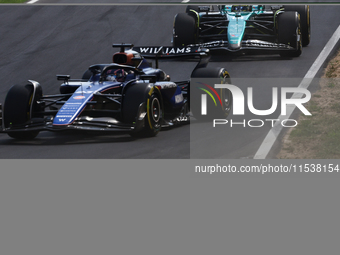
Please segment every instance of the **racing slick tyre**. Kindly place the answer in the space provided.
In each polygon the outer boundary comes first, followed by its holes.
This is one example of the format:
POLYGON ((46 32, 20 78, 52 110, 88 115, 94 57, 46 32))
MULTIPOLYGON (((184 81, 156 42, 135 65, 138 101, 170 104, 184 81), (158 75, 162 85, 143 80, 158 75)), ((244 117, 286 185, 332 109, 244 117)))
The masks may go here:
POLYGON ((82 81, 83 80, 89 81, 93 73, 92 73, 89 69, 85 71, 82 77, 82 81))
POLYGON ((284 5, 285 11, 295 11, 299 13, 300 15, 301 28, 302 40, 302 46, 304 47, 310 44, 311 33, 310 14, 310 10, 309 5, 284 5))
POLYGON ((190 13, 192 11, 197 12, 198 14, 199 10, 199 6, 195 5, 188 5, 186 8, 186 13, 190 13))
MULTIPOLYGON (((18 127, 22 126, 26 123, 32 119, 32 115, 34 111, 35 103, 42 95, 42 90, 40 84, 37 88, 34 96, 34 88, 32 84, 21 85, 19 84, 11 87, 6 96, 4 106, 4 113, 3 111, 4 119, 4 124, 5 128, 14 127, 18 127)), ((35 138, 39 133, 39 131, 16 131, 12 132, 8 132, 9 136, 16 139, 27 140, 35 138)))
POLYGON ((194 17, 186 13, 180 13, 175 16, 174 24, 174 28, 173 43, 174 47, 181 47, 187 45, 196 43, 197 33, 197 29, 196 22, 194 17))
POLYGON ((150 137, 155 136, 157 135, 161 128, 162 113, 162 109, 160 96, 157 93, 153 92, 148 97, 146 106, 147 112, 145 128, 144 132, 146 136, 150 137))
POLYGON ((186 13, 194 18, 196 26, 199 22, 199 14, 200 10, 199 6, 193 5, 188 5, 186 8, 186 13))
POLYGON ((144 108, 143 110, 146 114, 143 120, 144 121, 142 129, 131 132, 130 135, 133 137, 152 137, 157 135, 161 128, 161 124, 163 119, 163 107, 161 95, 157 87, 151 86, 148 84, 139 84, 137 85, 128 87, 125 92, 122 109, 123 120, 125 123, 132 124, 136 122, 138 117, 138 111, 140 106, 142 103, 144 108))
POLYGON ((297 57, 301 55, 302 51, 302 43, 301 36, 300 21, 298 12, 282 12, 278 17, 278 39, 279 43, 282 43, 288 45, 292 47, 297 50, 284 50, 280 51, 280 55, 283 57, 297 57))
MULTIPOLYGON (((89 81, 93 74, 93 72, 89 69, 88 69, 83 73, 82 80, 84 80, 89 81)), ((95 72, 98 73, 99 73, 103 71, 103 69, 108 65, 104 64, 98 64, 100 65, 96 65, 97 70, 96 68, 95 72)))
POLYGON ((228 72, 223 68, 218 67, 214 68, 207 67, 209 68, 199 68, 194 70, 191 76, 191 80, 189 88, 189 97, 190 109, 195 118, 201 121, 205 121, 217 118, 227 118, 231 110, 232 102, 232 95, 229 89, 215 89, 213 84, 230 84, 230 76, 228 72), (204 97, 207 102, 204 106, 202 102, 202 95, 206 95, 204 97), (202 112, 204 107, 206 112, 207 113, 202 112))

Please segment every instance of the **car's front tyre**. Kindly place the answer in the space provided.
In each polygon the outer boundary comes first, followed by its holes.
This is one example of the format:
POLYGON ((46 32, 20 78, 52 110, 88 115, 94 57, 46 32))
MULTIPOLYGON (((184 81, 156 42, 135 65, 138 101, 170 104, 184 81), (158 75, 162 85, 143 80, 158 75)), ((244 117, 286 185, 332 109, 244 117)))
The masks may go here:
MULTIPOLYGON (((24 124, 30 121, 33 117, 34 108, 35 104, 38 99, 42 94, 42 90, 39 84, 35 90, 33 84, 29 84, 23 85, 19 84, 11 87, 7 94, 5 99, 3 116, 4 120, 4 124, 5 128, 16 127, 23 128, 24 124)), ((31 139, 35 138, 39 133, 39 131, 9 131, 8 135, 13 138, 22 140, 31 139)))
POLYGON ((304 47, 308 45, 309 45, 311 38, 311 33, 310 14, 310 10, 309 5, 284 5, 285 11, 295 11, 299 13, 300 15, 301 28, 302 40, 302 46, 304 47))
POLYGON ((199 68, 193 71, 189 88, 189 95, 190 109, 194 117, 199 120, 203 121, 210 120, 216 118, 227 118, 231 110, 232 102, 232 93, 227 89, 222 88, 218 89, 214 89, 214 84, 230 84, 230 75, 224 68, 218 67, 213 68, 209 67, 205 68, 199 68), (207 113, 202 115, 202 94, 206 94, 206 107, 207 113))
POLYGON ((182 47, 187 45, 196 43, 197 34, 196 33, 196 25, 195 18, 192 16, 186 13, 180 13, 175 16, 174 24, 173 39, 173 46, 176 47, 182 47))
POLYGON ((302 40, 300 23, 299 14, 298 12, 293 12, 284 12, 278 15, 278 42, 290 46, 296 50, 283 50, 279 52, 282 57, 297 57, 301 55, 302 51, 302 40))
POLYGON ((156 136, 159 132, 161 128, 161 124, 163 120, 163 107, 161 94, 157 88, 151 84, 137 84, 129 86, 125 91, 122 108, 122 113, 123 121, 128 124, 139 124, 140 113, 146 113, 142 120, 142 124, 140 129, 135 125, 137 129, 131 132, 130 135, 133 137, 151 137, 156 136))

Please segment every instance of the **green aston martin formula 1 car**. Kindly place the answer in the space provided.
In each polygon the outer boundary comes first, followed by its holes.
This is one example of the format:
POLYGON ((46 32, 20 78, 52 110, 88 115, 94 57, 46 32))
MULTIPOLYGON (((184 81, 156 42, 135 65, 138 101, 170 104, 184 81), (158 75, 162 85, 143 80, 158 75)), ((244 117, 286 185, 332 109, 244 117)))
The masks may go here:
POLYGON ((311 27, 310 22, 310 10, 308 5, 280 5, 267 7, 263 5, 220 5, 216 7, 208 6, 188 5, 185 13, 180 13, 175 16, 173 32, 173 45, 178 47, 183 45, 196 46, 200 46, 214 50, 225 50, 231 52, 237 52, 258 51, 258 53, 278 53, 284 57, 297 57, 301 55, 303 46, 307 46, 310 42, 311 27))

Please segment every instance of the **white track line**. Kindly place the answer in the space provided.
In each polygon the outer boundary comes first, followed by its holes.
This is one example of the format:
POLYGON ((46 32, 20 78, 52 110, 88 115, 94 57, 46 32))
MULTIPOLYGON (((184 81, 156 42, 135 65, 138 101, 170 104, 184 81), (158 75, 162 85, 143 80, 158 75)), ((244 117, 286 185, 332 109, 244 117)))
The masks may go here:
POLYGON ((190 0, 182 0, 182 3, 186 3, 190 2, 190 0))
MULTIPOLYGON (((339 26, 330 39, 317 58, 306 74, 304 78, 298 87, 299 88, 308 88, 312 81, 315 76, 335 46, 338 42, 340 38, 340 24, 339 26)), ((253 159, 265 159, 279 135, 282 130, 283 126, 281 125, 281 121, 290 117, 296 107, 290 104, 287 108, 287 115, 283 116, 281 115, 277 118, 279 119, 274 126, 269 132, 262 143, 255 155, 253 159)), ((296 97, 295 93, 292 97, 296 97)), ((300 99, 303 95, 299 95, 300 99)))
POLYGON ((39 1, 40 0, 32 0, 28 2, 26 3, 28 4, 33 4, 39 1))

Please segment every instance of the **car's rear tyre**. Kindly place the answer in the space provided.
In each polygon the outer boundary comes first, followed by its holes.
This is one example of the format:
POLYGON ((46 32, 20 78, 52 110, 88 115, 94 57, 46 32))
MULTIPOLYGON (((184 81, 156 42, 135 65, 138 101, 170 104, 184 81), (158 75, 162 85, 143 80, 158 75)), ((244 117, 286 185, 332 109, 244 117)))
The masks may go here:
POLYGON ((147 84, 138 84, 130 87, 126 89, 124 97, 122 111, 123 121, 128 124, 132 124, 137 122, 138 115, 138 111, 141 104, 143 104, 144 109, 143 110, 146 114, 143 120, 143 128, 139 130, 135 130, 129 134, 133 137, 152 137, 157 135, 161 128, 161 124, 163 119, 163 107, 161 95, 158 89, 147 84))
POLYGON ((297 57, 301 55, 302 51, 302 43, 301 34, 300 21, 298 12, 284 12, 278 15, 278 42, 281 43, 288 45, 294 48, 296 50, 284 50, 280 51, 280 55, 283 57, 297 57))
POLYGON ((199 10, 199 6, 197 5, 188 5, 186 8, 186 13, 190 13, 192 11, 197 12, 198 14, 199 10))
POLYGON ((196 43, 197 33, 197 29, 196 22, 194 17, 186 13, 180 13, 175 16, 174 25, 174 32, 173 43, 174 47, 183 47, 183 46, 196 43))
POLYGON ((285 11, 295 11, 299 13, 300 15, 301 30, 302 38, 302 46, 304 47, 310 44, 311 33, 310 14, 310 10, 309 5, 284 5, 285 11))
POLYGON ((214 68, 207 68, 199 68, 193 71, 191 78, 191 82, 189 88, 189 95, 190 109, 193 115, 196 119, 205 121, 217 118, 227 118, 231 110, 232 102, 232 95, 229 89, 215 89, 213 84, 230 84, 230 76, 228 72, 223 68, 218 67, 214 68), (202 104, 201 100, 202 94, 207 94, 207 106, 206 104, 207 114, 202 116, 202 104))
POLYGON ((143 132, 146 136, 151 137, 156 136, 161 129, 162 114, 162 106, 160 97, 158 93, 152 92, 149 96, 147 100, 146 106, 147 110, 146 122, 145 127, 143 132))
MULTIPOLYGON (((7 94, 5 99, 3 116, 4 118, 4 124, 5 128, 14 127, 18 127, 22 126, 30 120, 33 116, 32 117, 34 110, 36 99, 37 101, 42 94, 42 91, 40 86, 36 89, 36 93, 34 96, 34 88, 32 84, 21 85, 19 84, 11 87, 7 94)), ((14 132, 7 132, 10 137, 23 140, 24 139, 32 139, 36 137, 39 133, 39 131, 21 131, 17 132, 13 131, 14 132)))

